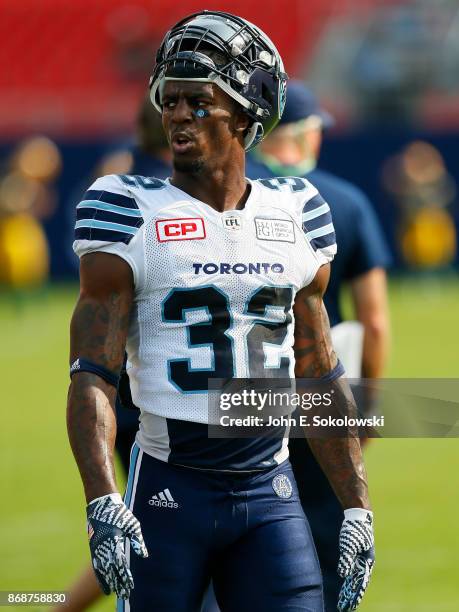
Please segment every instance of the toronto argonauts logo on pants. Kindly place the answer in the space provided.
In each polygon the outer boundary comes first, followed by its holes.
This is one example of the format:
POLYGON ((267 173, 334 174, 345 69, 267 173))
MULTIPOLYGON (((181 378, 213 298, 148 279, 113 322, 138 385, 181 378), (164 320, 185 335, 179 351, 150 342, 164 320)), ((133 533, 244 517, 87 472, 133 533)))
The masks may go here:
POLYGON ((272 481, 272 485, 273 489, 278 496, 282 498, 290 498, 292 494, 292 485, 288 477, 284 474, 279 474, 274 477, 272 481))
POLYGON ((217 601, 222 610, 277 612, 283 609, 296 611, 323 612, 321 574, 309 528, 300 504, 292 471, 288 461, 266 471, 248 473, 212 473, 177 466, 160 461, 144 453, 135 444, 127 489, 126 502, 140 522, 147 547, 150 551, 149 559, 138 559, 136 555, 130 554, 130 565, 135 585, 128 602, 118 601, 118 612, 150 612, 154 601, 154 609, 191 612, 200 610, 206 589, 212 579, 217 601))

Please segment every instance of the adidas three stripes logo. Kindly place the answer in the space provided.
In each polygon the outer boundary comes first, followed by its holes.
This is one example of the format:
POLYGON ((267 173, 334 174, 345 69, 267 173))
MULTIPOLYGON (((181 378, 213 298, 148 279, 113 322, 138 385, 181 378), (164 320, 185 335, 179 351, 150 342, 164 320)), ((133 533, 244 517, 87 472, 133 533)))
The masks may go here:
POLYGON ((179 507, 179 505, 173 498, 168 488, 167 488, 157 494, 152 496, 148 503, 152 506, 156 507, 167 508, 171 508, 175 509, 179 507))

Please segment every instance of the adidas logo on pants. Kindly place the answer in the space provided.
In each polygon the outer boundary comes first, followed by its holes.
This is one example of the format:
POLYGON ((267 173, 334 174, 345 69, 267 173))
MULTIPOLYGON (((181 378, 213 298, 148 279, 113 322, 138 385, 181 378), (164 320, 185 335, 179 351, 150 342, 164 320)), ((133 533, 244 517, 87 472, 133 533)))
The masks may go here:
POLYGON ((174 501, 174 500, 168 488, 164 489, 164 491, 160 492, 156 495, 152 496, 148 503, 152 506, 166 508, 173 508, 175 509, 179 507, 178 503, 174 501))

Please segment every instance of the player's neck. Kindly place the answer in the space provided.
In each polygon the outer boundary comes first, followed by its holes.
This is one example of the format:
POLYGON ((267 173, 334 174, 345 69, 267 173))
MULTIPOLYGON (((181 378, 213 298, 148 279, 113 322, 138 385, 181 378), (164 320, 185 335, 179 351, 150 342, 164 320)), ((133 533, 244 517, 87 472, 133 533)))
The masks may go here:
POLYGON ((235 165, 229 165, 229 167, 209 170, 204 169, 198 173, 180 172, 174 169, 170 183, 195 198, 207 204, 219 212, 244 208, 247 199, 250 193, 250 184, 247 183, 244 172, 245 167, 235 167, 235 165))

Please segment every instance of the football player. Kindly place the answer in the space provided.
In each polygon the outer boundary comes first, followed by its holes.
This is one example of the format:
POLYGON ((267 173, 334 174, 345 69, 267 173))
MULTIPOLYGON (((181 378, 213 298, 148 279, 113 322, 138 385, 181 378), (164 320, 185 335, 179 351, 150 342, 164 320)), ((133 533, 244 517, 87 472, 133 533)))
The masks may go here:
MULTIPOLYGON (((336 245, 329 209, 315 188, 304 179, 280 179, 268 186, 244 178, 245 151, 267 135, 282 115, 287 77, 275 46, 259 28, 229 13, 205 11, 182 20, 169 31, 160 47, 150 86, 152 103, 160 110, 173 157, 173 177, 164 181, 152 177, 113 175, 96 180, 78 206, 74 249, 80 257, 80 295, 71 323, 71 383, 68 402, 68 434, 85 488, 89 541, 94 570, 105 593, 117 592, 119 610, 198 610, 211 578, 221 610, 323 610, 323 600, 319 564, 288 459, 287 437, 215 438, 208 437, 209 379, 311 377, 328 382, 340 411, 347 413, 355 407, 342 368, 332 349, 323 298, 336 245), (116 424, 113 408, 125 346, 133 401, 140 409, 140 427, 132 451, 127 490, 123 501, 118 491, 112 462, 116 424)), ((340 540, 339 572, 345 577, 341 610, 355 610, 365 590, 373 565, 373 522, 359 440, 354 434, 337 438, 310 438, 310 445, 344 508, 340 540)))

